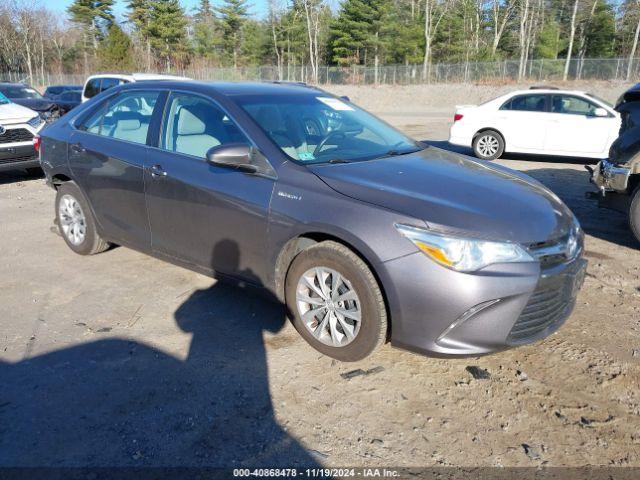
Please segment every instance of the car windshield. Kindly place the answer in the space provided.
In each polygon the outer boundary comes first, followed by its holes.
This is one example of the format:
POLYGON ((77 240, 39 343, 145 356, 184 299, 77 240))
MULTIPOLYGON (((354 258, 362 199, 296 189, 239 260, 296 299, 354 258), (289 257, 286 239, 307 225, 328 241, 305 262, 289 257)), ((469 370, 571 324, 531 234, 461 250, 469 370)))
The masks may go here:
POLYGON ((11 98, 27 99, 34 98, 43 98, 35 89, 25 86, 0 86, 0 93, 3 93, 6 97, 11 98))
POLYGON ((346 101, 319 92, 315 95, 276 95, 268 97, 261 95, 253 95, 243 96, 236 99, 240 105, 283 152, 294 160, 305 163, 349 162, 414 152, 426 148, 372 115, 346 101))

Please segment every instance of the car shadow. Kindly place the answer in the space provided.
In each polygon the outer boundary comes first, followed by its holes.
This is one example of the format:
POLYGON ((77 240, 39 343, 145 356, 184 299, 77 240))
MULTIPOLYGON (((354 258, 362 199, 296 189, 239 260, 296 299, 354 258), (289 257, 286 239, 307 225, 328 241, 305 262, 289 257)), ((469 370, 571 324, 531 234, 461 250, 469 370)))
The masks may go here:
POLYGON ((0 172, 0 185, 25 181, 44 178, 44 174, 41 170, 37 174, 33 173, 29 173, 24 170, 9 170, 0 172))
MULTIPOLYGON (((275 418, 269 388, 269 380, 263 332, 278 332, 285 323, 285 307, 273 298, 267 300, 251 291, 216 282, 210 288, 196 290, 174 312, 175 321, 182 331, 191 333, 192 338, 186 359, 182 360, 144 343, 121 338, 90 342, 39 355, 16 363, 0 363, 0 467, 216 467, 319 466, 303 447, 279 425, 275 418)), ((239 265, 238 248, 227 242, 213 254, 237 255, 232 261, 239 265)), ((169 338, 162 343, 170 348, 169 338)))
MULTIPOLYGON (((512 153, 506 153, 504 158, 511 160, 517 160, 541 162, 554 163, 559 163, 585 165, 597 164, 598 160, 580 157, 559 156, 545 155, 522 154, 512 153)), ((448 141, 437 141, 427 140, 423 142, 435 147, 457 153, 475 157, 472 148, 450 144, 448 141)))

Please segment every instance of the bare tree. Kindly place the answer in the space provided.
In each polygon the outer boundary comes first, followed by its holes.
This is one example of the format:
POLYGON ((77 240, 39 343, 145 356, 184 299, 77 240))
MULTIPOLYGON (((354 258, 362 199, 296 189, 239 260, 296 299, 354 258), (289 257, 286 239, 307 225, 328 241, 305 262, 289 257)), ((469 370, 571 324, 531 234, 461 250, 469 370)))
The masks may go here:
POLYGON ((634 34, 634 38, 630 52, 628 61, 626 77, 627 81, 631 79, 632 74, 633 70, 633 63, 636 52, 637 47, 640 33, 640 14, 638 14, 638 7, 640 7, 640 0, 636 0, 635 4, 636 10, 636 14, 638 17, 634 34))
POLYGON ((314 83, 318 83, 319 71, 319 56, 318 39, 321 26, 320 25, 320 9, 321 5, 315 0, 302 0, 304 8, 307 28, 309 55, 309 59, 312 72, 312 78, 314 83))
POLYGON ((527 39, 527 31, 530 20, 530 0, 520 0, 519 9, 520 18, 519 21, 519 47, 520 55, 518 75, 518 79, 521 79, 525 75, 526 59, 528 52, 527 39))
POLYGON ((563 81, 567 81, 569 71, 572 53, 575 35, 576 27, 576 18, 579 4, 579 0, 574 0, 574 4, 571 18, 569 44, 566 58, 565 63, 563 77, 563 81))
POLYGON ((438 0, 425 0, 425 12, 424 33, 425 45, 423 63, 422 76, 423 80, 428 80, 430 76, 430 71, 433 39, 444 16, 448 8, 450 0, 445 0, 441 2, 438 0))
POLYGON ((502 0, 492 0, 492 13, 493 35, 491 51, 492 57, 495 57, 501 39, 504 33, 506 27, 513 15, 516 5, 516 1, 512 0, 507 0, 503 7, 502 4, 502 0))

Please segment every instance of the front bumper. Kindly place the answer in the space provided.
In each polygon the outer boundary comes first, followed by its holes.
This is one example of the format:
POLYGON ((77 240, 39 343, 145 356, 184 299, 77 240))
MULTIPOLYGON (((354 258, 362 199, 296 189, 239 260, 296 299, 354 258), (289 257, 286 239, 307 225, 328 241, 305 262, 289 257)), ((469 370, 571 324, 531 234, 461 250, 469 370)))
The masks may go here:
POLYGON ((18 146, 4 147, 0 146, 0 171, 37 167, 41 166, 40 165, 38 156, 32 144, 27 144, 18 146))
POLYGON ((567 263, 563 263, 542 269, 538 263, 528 263, 497 265, 472 274, 456 272, 437 265, 418 252, 383 264, 380 274, 389 303, 391 318, 391 345, 431 356, 476 356, 495 352, 540 340, 557 330, 571 314, 577 294, 583 282, 587 263, 581 256, 567 263))
POLYGON ((630 199, 628 190, 629 178, 631 174, 631 170, 625 166, 612 163, 607 160, 601 160, 591 172, 590 182, 598 188, 598 192, 587 192, 587 197, 597 199, 599 207, 611 209, 627 213, 630 199))

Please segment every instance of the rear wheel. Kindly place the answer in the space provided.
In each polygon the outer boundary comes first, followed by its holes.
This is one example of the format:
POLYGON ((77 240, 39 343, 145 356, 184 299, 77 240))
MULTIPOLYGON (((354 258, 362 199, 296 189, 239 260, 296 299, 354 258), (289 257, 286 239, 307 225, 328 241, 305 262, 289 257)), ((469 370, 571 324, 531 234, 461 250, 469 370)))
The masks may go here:
POLYGON ((387 330, 387 315, 382 293, 374 276, 366 264, 351 250, 337 242, 327 241, 313 245, 297 255, 291 265, 286 277, 285 290, 287 306, 292 318, 292 322, 297 330, 308 343, 323 354, 342 361, 357 361, 366 357, 385 341, 387 330))
POLYGON ((640 185, 634 191, 631 199, 629 211, 629 224, 632 232, 637 241, 640 242, 640 185))
POLYGON ((108 248, 109 244, 100 237, 97 231, 95 221, 88 203, 78 186, 72 182, 66 182, 58 187, 55 204, 56 208, 56 222, 60 232, 67 245, 75 252, 82 255, 89 255, 101 252, 108 248))
POLYGON ((498 158, 504 153, 504 140, 500 134, 492 130, 487 130, 477 134, 473 141, 473 146, 474 154, 479 158, 485 160, 493 160, 498 158))

